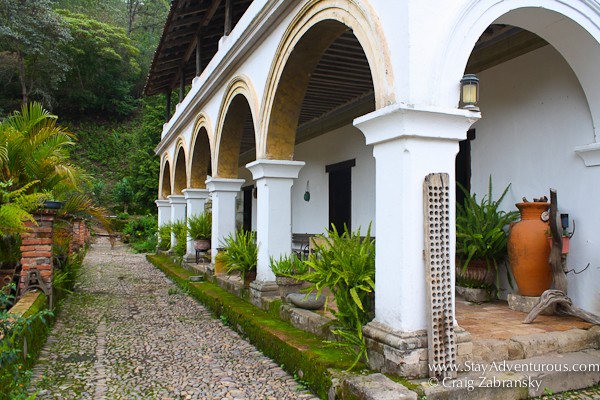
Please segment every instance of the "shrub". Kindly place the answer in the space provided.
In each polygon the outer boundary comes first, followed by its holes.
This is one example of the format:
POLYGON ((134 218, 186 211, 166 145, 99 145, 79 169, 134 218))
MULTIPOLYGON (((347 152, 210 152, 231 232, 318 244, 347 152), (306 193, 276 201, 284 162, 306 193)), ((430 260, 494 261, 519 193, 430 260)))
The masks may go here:
POLYGON ((125 243, 130 243, 133 249, 138 252, 150 252, 155 251, 157 244, 157 220, 155 216, 149 215, 130 220, 124 227, 123 230, 124 235, 123 239, 125 243))
POLYGON ((249 231, 239 230, 234 234, 229 235, 221 245, 225 250, 220 252, 218 256, 225 266, 227 274, 239 272, 243 280, 249 271, 255 271, 257 267, 258 250, 258 246, 256 242, 256 233, 249 231))
POLYGON ((367 349, 362 333, 362 327, 372 319, 372 293, 375 287, 374 283, 375 269, 375 250, 374 241, 370 236, 370 225, 365 238, 361 238, 359 229, 356 233, 350 233, 347 229, 340 235, 334 225, 331 230, 327 232, 327 236, 319 235, 323 243, 316 243, 316 251, 311 255, 306 263, 310 269, 307 273, 295 277, 309 282, 310 286, 305 290, 309 292, 315 291, 319 297, 326 286, 333 293, 338 310, 333 312, 335 317, 333 333, 338 336, 338 342, 332 344, 341 347, 355 355, 355 360, 352 369, 363 357, 367 360, 367 349))

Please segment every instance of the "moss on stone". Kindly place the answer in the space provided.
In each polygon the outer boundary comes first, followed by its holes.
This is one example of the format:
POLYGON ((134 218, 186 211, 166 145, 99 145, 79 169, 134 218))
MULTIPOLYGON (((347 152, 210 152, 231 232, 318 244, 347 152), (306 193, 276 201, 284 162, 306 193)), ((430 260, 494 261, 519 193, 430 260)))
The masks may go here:
POLYGON ((209 282, 188 283, 188 278, 193 274, 170 260, 168 256, 158 255, 150 255, 146 258, 179 285, 189 290, 189 294, 204 304, 218 317, 224 316, 232 328, 242 334, 267 356, 275 360, 291 374, 305 382, 320 398, 326 398, 332 383, 332 374, 328 369, 341 370, 347 369, 353 364, 353 357, 340 349, 330 346, 314 335, 296 328, 278 318, 281 301, 273 301, 268 313, 209 282))

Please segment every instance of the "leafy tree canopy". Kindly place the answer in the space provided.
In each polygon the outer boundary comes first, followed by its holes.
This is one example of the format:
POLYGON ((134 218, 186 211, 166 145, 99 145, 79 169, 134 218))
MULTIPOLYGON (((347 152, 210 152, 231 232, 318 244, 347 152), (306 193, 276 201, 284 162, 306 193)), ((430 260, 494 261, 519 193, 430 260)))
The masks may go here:
POLYGON ((104 113, 120 116, 130 115, 136 106, 133 90, 136 83, 140 78, 140 68, 136 58, 138 51, 123 29, 92 19, 82 14, 75 14, 64 10, 60 11, 74 40, 64 45, 63 51, 72 66, 65 81, 60 86, 58 93, 60 100, 59 111, 69 114, 82 114, 87 112, 104 113))
MULTIPOLYGON (((51 9, 51 0, 0 0, 0 56, 0 62, 9 67, 7 72, 5 67, 4 74, 12 72, 12 76, 18 79, 22 105, 27 103, 30 97, 43 99, 47 104, 51 104, 51 93, 63 79, 69 68, 61 51, 61 46, 71 39, 68 29, 64 25, 61 17, 51 9)), ((13 79, 9 79, 7 83, 11 83, 13 79)))

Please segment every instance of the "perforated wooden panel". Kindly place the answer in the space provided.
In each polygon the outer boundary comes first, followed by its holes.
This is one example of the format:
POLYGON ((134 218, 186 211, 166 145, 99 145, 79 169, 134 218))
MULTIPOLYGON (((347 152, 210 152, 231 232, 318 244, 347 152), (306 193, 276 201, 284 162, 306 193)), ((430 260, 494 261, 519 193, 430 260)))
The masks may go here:
POLYGON ((427 290, 429 302, 428 341, 430 376, 440 378, 456 378, 456 343, 453 322, 453 313, 450 254, 450 198, 449 175, 445 173, 429 174, 425 179, 424 185, 425 266, 426 270, 427 290))

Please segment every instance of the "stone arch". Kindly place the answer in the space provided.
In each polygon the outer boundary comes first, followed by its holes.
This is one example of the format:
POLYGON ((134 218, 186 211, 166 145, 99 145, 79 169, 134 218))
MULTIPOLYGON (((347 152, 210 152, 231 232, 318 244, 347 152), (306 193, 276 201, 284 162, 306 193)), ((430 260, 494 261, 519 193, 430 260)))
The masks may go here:
POLYGON ((189 178, 188 187, 195 188, 205 188, 205 182, 211 170, 212 150, 213 147, 210 140, 212 134, 207 116, 202 113, 198 117, 195 124, 191 147, 189 152, 190 158, 188 176, 189 178))
POLYGON ((237 178, 238 174, 239 158, 245 122, 248 117, 252 118, 252 124, 254 132, 254 141, 257 142, 256 137, 258 130, 256 124, 256 118, 258 107, 258 100, 254 89, 247 78, 243 76, 236 76, 229 84, 227 88, 226 93, 221 104, 218 120, 212 169, 214 176, 222 178, 237 178))
POLYGON ((159 199, 164 200, 168 196, 172 194, 171 177, 171 172, 170 161, 167 154, 165 154, 162 159, 161 172, 161 178, 159 184, 159 199))
MULTIPOLYGON (((600 62, 600 8, 591 1, 586 0, 567 2, 556 0, 509 0, 505 1, 491 0, 471 0, 463 9, 450 32, 446 35, 447 41, 439 63, 434 64, 439 66, 432 83, 435 88, 432 92, 437 101, 448 106, 457 106, 459 98, 459 82, 464 72, 470 55, 477 40, 487 27, 493 23, 512 25, 530 31, 544 39, 560 53, 575 73, 586 95, 595 127, 600 123, 600 80, 597 73, 597 66, 600 62)), ((599 141, 597 131, 595 141, 599 141)))
POLYGON ((186 160, 187 159, 185 149, 186 148, 182 140, 180 139, 177 144, 176 149, 173 173, 173 194, 177 195, 181 195, 184 193, 181 191, 187 187, 186 160))
POLYGON ((319 61, 322 54, 336 38, 349 29, 353 32, 364 52, 369 64, 374 88, 376 109, 394 103, 395 99, 390 55, 384 33, 374 12, 367 3, 354 0, 327 0, 323 1, 311 0, 298 13, 286 31, 279 45, 269 73, 261 113, 259 139, 257 146, 257 158, 284 159, 293 159, 295 135, 302 100, 312 71, 319 61))

